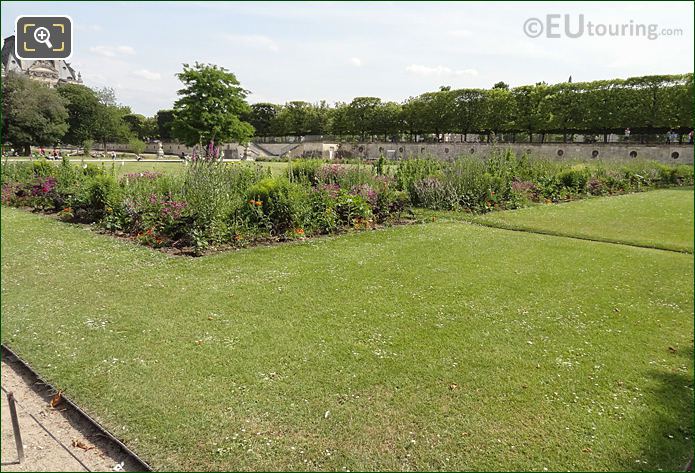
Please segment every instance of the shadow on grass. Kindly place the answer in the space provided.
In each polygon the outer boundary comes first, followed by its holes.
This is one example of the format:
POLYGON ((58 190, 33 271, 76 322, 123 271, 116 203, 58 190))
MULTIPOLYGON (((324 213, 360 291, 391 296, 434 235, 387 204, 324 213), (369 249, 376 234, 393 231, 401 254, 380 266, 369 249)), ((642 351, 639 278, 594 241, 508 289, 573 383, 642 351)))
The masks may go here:
MULTIPOLYGON (((639 459, 648 463, 636 463, 637 458, 624 456, 619 463, 627 470, 642 470, 653 471, 658 468, 667 471, 683 471, 692 457, 693 451, 693 378, 686 373, 679 372, 651 371, 650 375, 656 381, 656 385, 652 391, 643 393, 651 399, 647 416, 641 420, 644 427, 639 448, 639 459)), ((693 347, 678 350, 674 356, 678 356, 685 365, 693 363, 693 347)))

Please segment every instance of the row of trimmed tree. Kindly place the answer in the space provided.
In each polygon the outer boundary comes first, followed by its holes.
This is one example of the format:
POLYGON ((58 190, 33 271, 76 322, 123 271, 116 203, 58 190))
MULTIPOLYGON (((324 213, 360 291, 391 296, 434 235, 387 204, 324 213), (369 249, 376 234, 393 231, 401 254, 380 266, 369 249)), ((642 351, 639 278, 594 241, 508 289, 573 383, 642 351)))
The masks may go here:
POLYGON ((445 134, 461 134, 464 141, 468 134, 484 135, 523 134, 530 140, 544 141, 546 134, 563 135, 566 141, 573 134, 602 135, 605 140, 610 133, 623 133, 627 127, 635 134, 656 134, 670 131, 687 133, 693 125, 693 74, 650 76, 578 83, 571 82, 552 85, 542 83, 512 88, 501 82, 490 89, 451 89, 446 87, 411 98, 402 103, 384 102, 375 97, 359 97, 348 103, 339 103, 332 107, 323 103, 291 102, 284 105, 261 103, 252 105, 247 120, 256 128, 256 137, 274 136, 331 135, 341 137, 398 139, 408 135, 431 135, 438 140, 445 134))

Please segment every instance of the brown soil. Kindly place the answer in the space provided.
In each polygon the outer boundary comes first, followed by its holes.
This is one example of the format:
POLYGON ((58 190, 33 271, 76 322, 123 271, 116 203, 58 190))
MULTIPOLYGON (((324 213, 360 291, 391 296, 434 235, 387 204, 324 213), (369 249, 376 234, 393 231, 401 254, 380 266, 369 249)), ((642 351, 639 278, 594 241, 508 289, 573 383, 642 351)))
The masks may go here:
POLYGON ((142 469, 130 456, 78 412, 61 403, 52 408, 49 403, 54 394, 48 387, 37 381, 29 371, 10 357, 3 356, 1 373, 2 377, 2 400, 1 445, 2 471, 141 471, 142 469), (16 405, 25 458, 23 462, 19 463, 6 392, 12 392, 16 400, 16 405))

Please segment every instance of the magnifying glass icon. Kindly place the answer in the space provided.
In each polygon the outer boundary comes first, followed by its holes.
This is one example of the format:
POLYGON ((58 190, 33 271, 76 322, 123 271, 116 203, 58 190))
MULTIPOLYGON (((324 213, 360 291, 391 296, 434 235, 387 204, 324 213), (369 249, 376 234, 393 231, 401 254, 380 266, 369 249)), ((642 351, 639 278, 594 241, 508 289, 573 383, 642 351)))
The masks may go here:
POLYGON ((35 40, 39 43, 45 44, 48 48, 52 49, 52 44, 50 41, 50 33, 48 29, 44 27, 40 27, 35 30, 33 35, 35 40))

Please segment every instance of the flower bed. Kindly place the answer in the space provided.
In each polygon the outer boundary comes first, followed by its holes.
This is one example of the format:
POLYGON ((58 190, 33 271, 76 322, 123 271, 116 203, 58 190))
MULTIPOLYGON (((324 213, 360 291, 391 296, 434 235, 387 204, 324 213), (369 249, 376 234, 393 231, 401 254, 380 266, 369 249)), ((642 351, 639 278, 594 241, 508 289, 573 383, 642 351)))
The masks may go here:
POLYGON ((594 196, 627 193, 661 187, 693 185, 693 167, 686 165, 670 166, 653 161, 643 161, 572 163, 533 158, 525 155, 518 157, 512 151, 492 155, 488 160, 466 157, 451 162, 431 159, 416 159, 401 162, 395 174, 397 188, 407 191, 413 205, 436 210, 462 210, 479 213, 500 209, 514 209, 536 202, 552 203, 594 196))
POLYGON ((383 159, 371 166, 327 164, 319 160, 301 160, 289 164, 286 177, 272 177, 269 169, 258 166, 222 164, 215 159, 196 159, 180 176, 154 172, 130 173, 117 179, 114 171, 92 165, 76 166, 65 160, 58 165, 40 161, 4 164, 2 171, 2 204, 55 213, 66 222, 91 223, 108 232, 129 237, 151 247, 174 248, 183 253, 200 254, 211 248, 248 245, 259 242, 292 240, 344 231, 369 229, 381 224, 400 222, 402 214, 412 205, 437 210, 459 210, 482 213, 497 209, 517 208, 537 202, 556 202, 600 195, 631 192, 655 187, 693 185, 693 168, 689 166, 667 166, 656 162, 634 161, 623 163, 563 163, 521 156, 506 151, 486 159, 464 158, 450 162, 427 159, 408 160, 391 167, 391 176, 383 159))
POLYGON ((370 168, 340 169, 330 166, 331 172, 319 178, 316 172, 309 172, 312 168, 319 171, 329 167, 318 161, 309 161, 290 168, 287 177, 272 177, 267 167, 223 164, 215 160, 199 160, 191 164, 182 175, 167 175, 154 172, 132 173, 117 178, 114 171, 89 165, 82 168, 65 160, 56 166, 42 162, 4 164, 3 169, 2 203, 7 205, 57 213, 59 218, 67 222, 91 223, 106 231, 133 238, 145 245, 164 248, 176 248, 185 253, 200 254, 213 247, 242 246, 262 241, 284 241, 340 232, 350 229, 369 229, 381 224, 398 222, 409 204, 406 194, 395 189, 393 178, 375 177, 370 168))

